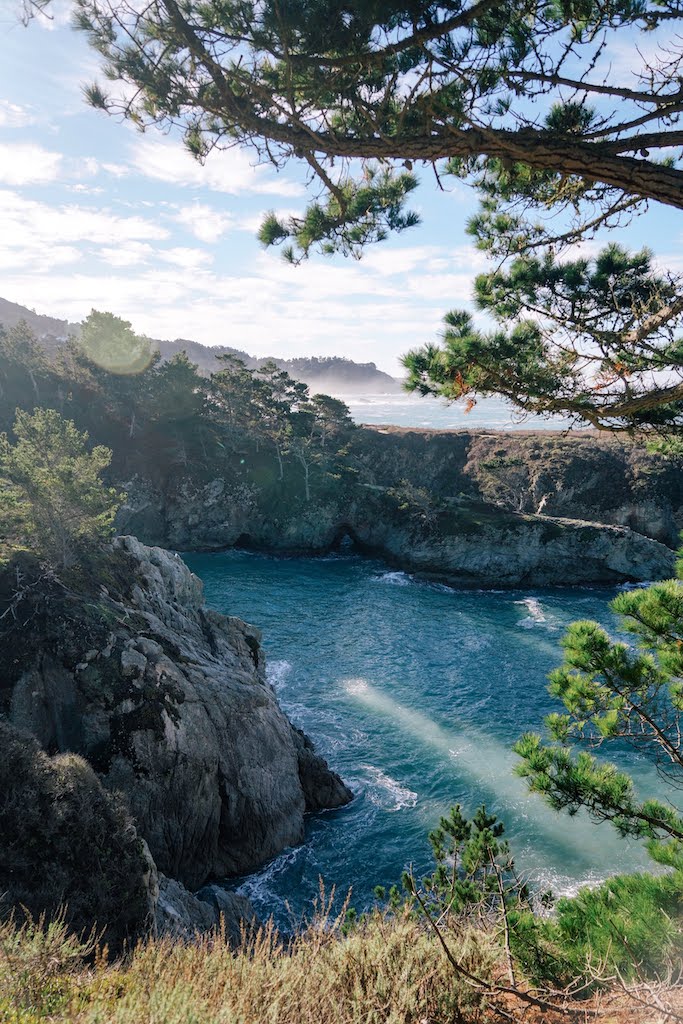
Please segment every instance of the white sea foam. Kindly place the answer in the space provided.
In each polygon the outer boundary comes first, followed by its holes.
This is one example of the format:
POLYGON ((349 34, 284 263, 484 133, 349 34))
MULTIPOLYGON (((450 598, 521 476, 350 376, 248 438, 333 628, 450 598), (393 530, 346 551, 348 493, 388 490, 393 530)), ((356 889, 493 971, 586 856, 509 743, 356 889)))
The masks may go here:
POLYGON ((292 671, 293 666, 288 660, 278 660, 270 662, 267 666, 266 674, 268 682, 275 690, 279 690, 287 686, 288 678, 292 671))
POLYGON ((372 577, 373 582, 379 582, 391 585, 402 586, 406 586, 413 582, 412 577, 408 574, 402 571, 388 571, 372 577))
POLYGON ((523 606, 527 608, 529 615, 520 621, 520 625, 524 628, 533 628, 537 625, 543 624, 547 621, 538 599, 530 597, 515 602, 515 604, 523 606))
POLYGON ((417 802, 417 793, 403 786, 397 781, 376 766, 364 764, 360 766, 370 777, 371 783, 368 789, 368 797, 375 804, 389 811, 398 811, 407 807, 414 807, 417 802))
POLYGON ((247 897, 255 906, 266 907, 269 913, 273 912, 278 905, 280 912, 286 910, 286 900, 277 894, 275 883, 278 877, 289 870, 296 861, 308 854, 305 845, 285 850, 259 871, 246 877, 234 891, 238 894, 247 897))

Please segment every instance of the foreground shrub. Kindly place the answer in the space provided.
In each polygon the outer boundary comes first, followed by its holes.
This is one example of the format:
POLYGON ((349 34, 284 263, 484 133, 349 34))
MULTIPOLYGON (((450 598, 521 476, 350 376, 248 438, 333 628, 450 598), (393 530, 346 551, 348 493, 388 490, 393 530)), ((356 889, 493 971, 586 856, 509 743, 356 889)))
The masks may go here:
POLYGON ((546 920, 525 912, 513 916, 511 923, 512 949, 526 976, 535 982, 559 986, 568 985, 578 980, 586 984, 618 973, 626 980, 665 978, 680 961, 683 954, 683 879, 679 873, 657 877, 646 874, 615 876, 593 889, 584 888, 575 897, 558 899, 554 915, 546 920))
POLYGON ((89 765, 73 753, 49 758, 30 735, 0 721, 0 914, 20 918, 25 915, 57 917, 62 907, 62 921, 76 933, 89 932, 95 924, 107 942, 119 945, 144 927, 148 912, 148 900, 144 880, 147 864, 129 814, 118 798, 106 791, 89 765))
MULTIPOLYGON (((0 926, 0 1018, 31 1024, 49 1015, 54 1024, 135 1024, 152 1021, 173 1024, 410 1024, 427 1021, 433 1024, 478 1024, 486 1019, 482 996, 458 981, 434 938, 417 922, 404 914, 390 918, 376 911, 348 935, 342 935, 340 921, 331 922, 322 917, 291 941, 282 940, 270 927, 245 942, 244 950, 234 953, 221 936, 209 935, 190 943, 148 939, 119 964, 85 964, 64 931, 41 942, 34 925, 19 931, 7 924, 0 926), (44 949, 50 946, 52 969, 45 969, 44 949), (29 968, 34 983, 16 983, 29 968)), ((484 938, 471 933, 458 950, 465 964, 482 972, 492 967, 491 949, 484 938)))

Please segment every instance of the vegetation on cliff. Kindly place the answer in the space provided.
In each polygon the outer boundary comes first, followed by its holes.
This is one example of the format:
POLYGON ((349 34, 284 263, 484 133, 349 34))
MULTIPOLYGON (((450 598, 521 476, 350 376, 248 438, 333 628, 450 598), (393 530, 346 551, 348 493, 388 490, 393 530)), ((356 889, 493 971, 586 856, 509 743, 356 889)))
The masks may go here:
POLYGON ((147 886, 151 859, 143 854, 143 845, 122 797, 105 789, 90 765, 76 754, 66 753, 49 758, 33 736, 0 719, 0 878, 0 919, 12 915, 14 922, 44 915, 47 920, 59 919, 72 934, 82 935, 97 927, 100 940, 120 950, 123 943, 136 937, 149 925, 152 908, 147 886))
POLYGON ((50 409, 76 421, 77 428, 113 451, 112 471, 120 475, 141 472, 167 482, 179 468, 206 478, 220 465, 238 475, 247 455, 255 472, 265 472, 276 459, 275 490, 287 473, 295 476, 305 501, 346 469, 342 459, 344 446, 354 429, 345 404, 328 396, 315 395, 270 360, 255 370, 235 356, 223 356, 221 369, 207 380, 182 353, 164 364, 146 339, 134 334, 129 323, 109 314, 93 311, 83 325, 82 340, 65 344, 51 360, 26 325, 0 330, 0 428, 10 432, 17 410, 50 409))
POLYGON ((114 519, 123 497, 116 489, 103 485, 102 474, 111 461, 111 452, 102 446, 87 449, 88 434, 78 431, 73 422, 62 418, 55 410, 38 408, 31 414, 19 409, 13 428, 14 445, 5 434, 0 435, 0 545, 10 548, 13 542, 25 546, 48 564, 66 569, 72 567, 82 553, 112 537, 114 519))

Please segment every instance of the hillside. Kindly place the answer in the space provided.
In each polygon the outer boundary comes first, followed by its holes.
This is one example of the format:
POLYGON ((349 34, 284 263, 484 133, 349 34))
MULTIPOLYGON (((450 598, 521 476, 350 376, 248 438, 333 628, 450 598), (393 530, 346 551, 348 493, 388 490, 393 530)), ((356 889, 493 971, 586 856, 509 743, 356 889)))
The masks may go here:
MULTIPOLYGON (((173 340, 150 339, 166 362, 184 350, 202 374, 209 374, 221 368, 217 357, 228 353, 241 359, 250 367, 254 367, 271 358, 292 376, 307 383, 313 390, 342 393, 397 393, 402 389, 396 380, 376 367, 372 362, 360 364, 339 356, 316 356, 285 359, 277 357, 257 357, 235 347, 222 345, 208 346, 189 339, 180 338, 173 340)), ((49 352, 53 353, 69 336, 79 334, 79 325, 40 314, 19 304, 0 298, 0 325, 11 327, 24 320, 49 352)))
POLYGON ((71 324, 67 321, 36 313, 34 310, 28 308, 0 297, 0 324, 9 327, 16 326, 20 321, 25 321, 40 340, 44 342, 48 349, 52 350, 70 335, 78 331, 78 325, 71 324))

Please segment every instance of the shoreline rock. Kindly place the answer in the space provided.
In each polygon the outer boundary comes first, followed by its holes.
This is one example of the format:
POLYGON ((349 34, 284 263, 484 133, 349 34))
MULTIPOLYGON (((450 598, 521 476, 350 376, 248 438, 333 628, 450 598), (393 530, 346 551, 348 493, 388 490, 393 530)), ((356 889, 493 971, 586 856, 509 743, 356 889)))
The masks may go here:
POLYGON ((45 750, 77 752, 93 765, 106 788, 123 793, 141 837, 145 839, 159 872, 195 891, 209 880, 252 872, 286 847, 303 842, 306 811, 345 805, 353 795, 308 742, 304 742, 282 711, 267 681, 259 631, 237 618, 224 616, 203 606, 202 585, 177 555, 124 536, 114 541, 114 558, 129 577, 129 594, 66 595, 59 587, 41 594, 33 590, 34 615, 26 608, 24 635, 15 641, 17 673, 3 697, 10 722, 33 733, 45 750))

